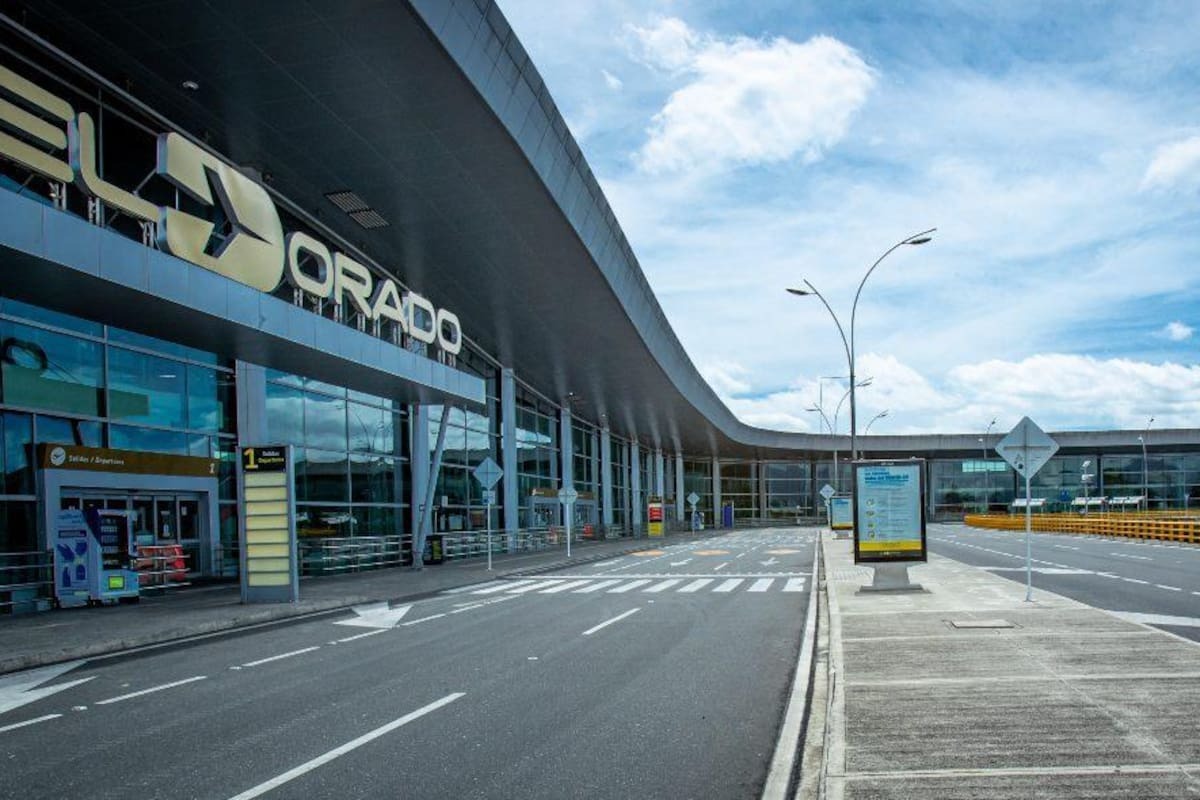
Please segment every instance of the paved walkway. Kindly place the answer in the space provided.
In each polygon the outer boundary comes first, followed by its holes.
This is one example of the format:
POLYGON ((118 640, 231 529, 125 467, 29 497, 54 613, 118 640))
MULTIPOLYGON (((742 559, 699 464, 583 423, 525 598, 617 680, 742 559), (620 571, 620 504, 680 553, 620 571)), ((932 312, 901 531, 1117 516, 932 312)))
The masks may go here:
POLYGON ((832 800, 878 798, 1135 798, 1139 800, 1200 798, 1200 645, 1036 589, 1033 603, 1025 603, 1023 586, 938 556, 909 572, 929 593, 893 595, 855 593, 870 580, 871 571, 853 566, 850 540, 826 540, 824 546, 829 603, 830 660, 833 694, 825 740, 824 795, 832 800))
POLYGON ((408 568, 385 569, 348 575, 302 579, 299 603, 242 605, 239 588, 236 583, 195 587, 143 598, 138 604, 63 610, 24 615, 0 617, 0 674, 49 664, 95 656, 217 632, 337 610, 364 603, 411 601, 448 589, 506 576, 561 568, 712 534, 678 534, 660 539, 626 539, 572 544, 572 558, 567 560, 564 546, 528 553, 494 556, 494 572, 488 573, 486 558, 453 561, 415 571, 408 568))

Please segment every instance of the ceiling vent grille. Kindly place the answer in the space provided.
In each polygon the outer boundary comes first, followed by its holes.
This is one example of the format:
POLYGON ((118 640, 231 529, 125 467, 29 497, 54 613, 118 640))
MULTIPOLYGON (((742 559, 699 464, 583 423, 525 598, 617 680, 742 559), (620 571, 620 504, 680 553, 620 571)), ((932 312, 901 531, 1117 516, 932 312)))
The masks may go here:
POLYGON ((352 219, 365 229, 373 229, 385 227, 389 225, 388 221, 386 220, 373 209, 368 208, 363 210, 353 212, 349 214, 352 219))
POLYGON ((327 193, 326 198, 341 210, 347 214, 370 210, 368 204, 353 192, 346 190, 327 193))

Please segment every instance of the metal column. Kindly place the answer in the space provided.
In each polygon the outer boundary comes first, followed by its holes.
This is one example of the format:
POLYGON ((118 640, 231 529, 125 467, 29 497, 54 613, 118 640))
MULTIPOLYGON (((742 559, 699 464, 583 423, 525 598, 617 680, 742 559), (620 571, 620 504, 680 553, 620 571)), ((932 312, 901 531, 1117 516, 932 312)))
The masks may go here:
POLYGON ((504 475, 501 484, 503 495, 503 528, 506 533, 508 552, 516 552, 520 515, 520 508, 517 448, 516 435, 516 392, 514 372, 506 368, 501 370, 500 380, 501 424, 501 465, 504 475))

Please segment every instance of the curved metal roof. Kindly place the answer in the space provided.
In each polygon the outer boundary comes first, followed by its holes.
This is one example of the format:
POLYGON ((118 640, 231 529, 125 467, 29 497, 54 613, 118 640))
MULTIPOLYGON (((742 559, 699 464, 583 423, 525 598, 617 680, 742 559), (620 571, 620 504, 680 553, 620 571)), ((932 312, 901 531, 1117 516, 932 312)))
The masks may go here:
MULTIPOLYGON (((613 213, 532 62, 492 0, 254 0, 111 0, 101 3, 61 0, 22 0, 18 23, 236 162, 270 176, 269 186, 302 213, 396 274, 404 283, 460 315, 466 335, 540 391, 571 406, 577 415, 644 442, 687 453, 769 458, 847 446, 847 438, 769 431, 739 422, 697 371, 666 320, 613 213), (352 191, 378 212, 388 225, 366 230, 325 198, 340 189, 352 191)), ((864 437, 865 450, 895 454, 939 449, 978 450, 977 436, 864 437)))

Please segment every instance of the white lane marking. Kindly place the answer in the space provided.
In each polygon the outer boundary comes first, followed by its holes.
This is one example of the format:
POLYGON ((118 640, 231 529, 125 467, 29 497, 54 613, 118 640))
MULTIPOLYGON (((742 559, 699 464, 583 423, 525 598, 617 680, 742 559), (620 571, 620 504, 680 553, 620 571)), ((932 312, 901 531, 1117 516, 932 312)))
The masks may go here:
POLYGON ((764 578, 755 581, 748 589, 749 592, 766 592, 774 582, 774 578, 764 578))
POLYGON ((449 704, 464 696, 464 692, 455 692, 393 721, 371 731, 349 742, 235 796, 230 800, 251 800, 319 767, 417 719, 449 704))
POLYGON ((728 562, 718 565, 713 568, 714 572, 718 572, 728 566, 728 562))
POLYGON ((642 590, 647 593, 655 593, 662 592, 671 587, 682 583, 682 579, 669 579, 648 587, 642 590))
POLYGON ((562 580, 545 581, 537 582, 527 586, 523 586, 515 589, 509 589, 505 594, 519 594, 547 588, 565 582, 562 580))
POLYGON ((697 579, 677 590, 681 593, 689 593, 696 592, 714 581, 712 578, 697 579))
POLYGON ((719 593, 726 593, 731 592, 739 585, 745 581, 741 578, 734 578, 723 581, 719 586, 715 587, 713 591, 719 593))
POLYGON ((1145 585, 1149 585, 1149 582, 1144 580, 1130 578, 1126 577, 1122 577, 1121 580, 1132 583, 1136 584, 1145 585))
POLYGON ((402 626, 406 627, 416 625, 425 622, 445 617, 447 613, 440 613, 402 623, 402 626))
POLYGON ((28 670, 0 677, 0 714, 4 713, 92 680, 94 676, 74 680, 47 687, 34 688, 69 672, 86 662, 80 660, 28 670))
POLYGON ((0 727, 0 733, 3 733, 36 724, 63 716, 64 715, 56 713, 47 715, 0 727))
POLYGON ((804 590, 806 580, 803 578, 794 578, 792 579, 788 579, 782 591, 787 592, 800 592, 804 590))
POLYGON ((747 552, 742 552, 735 556, 735 559, 739 559, 747 555, 747 552))
POLYGON ((550 594, 562 592, 588 584, 591 580, 577 580, 575 581, 567 582, 550 588, 540 590, 539 593, 550 594))
POLYGON ((532 580, 521 580, 523 581, 501 582, 497 585, 491 586, 487 588, 477 590, 471 593, 480 595, 498 593, 509 589, 534 583, 532 580))
POLYGON ((1125 554, 1122 553, 1113 552, 1109 555, 1130 559, 1149 561, 1153 559, 1151 557, 1125 554))
POLYGON ((608 593, 624 593, 645 585, 651 582, 649 579, 641 579, 639 580, 635 580, 620 586, 617 586, 608 590, 608 593))
POLYGON ((390 629, 384 628, 381 628, 335 640, 335 643, 345 643, 372 636, 385 632, 390 629))
MULTIPOLYGON (((115 703, 187 684, 206 679, 207 676, 200 675, 142 690, 95 702, 95 705, 105 705, 115 703)), ((318 649, 316 646, 309 649, 318 649)))
POLYGON ((502 585, 507 585, 502 581, 489 581, 484 583, 478 583, 446 590, 441 593, 446 594, 454 594, 470 592, 477 593, 502 585))
POLYGON ((1155 584, 1156 587, 1162 589, 1170 591, 1182 591, 1181 587, 1176 587, 1167 585, 1159 584, 1155 584))
POLYGON ((319 646, 313 646, 257 660, 239 665, 241 667, 252 667, 284 659, 314 651, 320 649, 319 646))
POLYGON ((592 593, 616 584, 620 583, 625 579, 608 579, 575 590, 571 593, 592 593))
POLYGON ((599 624, 582 633, 583 636, 588 636, 608 626, 624 619, 641 610, 640 608, 634 608, 617 616, 599 624))

